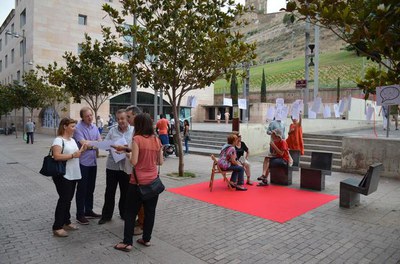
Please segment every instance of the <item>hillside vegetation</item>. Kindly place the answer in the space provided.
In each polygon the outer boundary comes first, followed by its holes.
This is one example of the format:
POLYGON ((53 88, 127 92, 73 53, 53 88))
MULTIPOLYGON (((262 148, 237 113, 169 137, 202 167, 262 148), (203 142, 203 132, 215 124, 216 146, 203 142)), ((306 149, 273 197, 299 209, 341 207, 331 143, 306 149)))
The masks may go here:
MULTIPOLYGON (((319 85, 320 89, 336 87, 338 77, 340 77, 342 88, 355 87, 357 78, 361 78, 364 70, 366 66, 375 65, 372 62, 361 57, 356 56, 353 52, 342 51, 341 52, 322 54, 319 57, 320 61, 319 66, 319 85)), ((304 56, 289 60, 281 61, 255 66, 250 68, 250 90, 255 92, 260 91, 262 74, 262 70, 265 70, 267 85, 267 90, 283 90, 295 88, 295 80, 304 79, 304 56)), ((221 94, 225 92, 229 93, 229 84, 224 78, 216 81, 214 88, 215 94, 221 94)), ((310 67, 310 83, 314 77, 314 67, 310 67)), ((242 85, 240 85, 238 90, 242 90, 242 85)), ((239 83, 243 82, 239 77, 239 83)))

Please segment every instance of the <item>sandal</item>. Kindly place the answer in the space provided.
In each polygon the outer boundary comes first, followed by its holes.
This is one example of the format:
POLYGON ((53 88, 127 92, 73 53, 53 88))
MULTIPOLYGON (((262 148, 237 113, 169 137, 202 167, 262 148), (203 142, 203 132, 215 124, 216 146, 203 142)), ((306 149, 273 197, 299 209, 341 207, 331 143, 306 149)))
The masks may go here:
POLYGON ((136 242, 144 246, 149 247, 151 245, 149 241, 146 242, 142 239, 138 239, 136 242))
POLYGON ((249 185, 251 185, 252 187, 253 183, 250 179, 248 180, 247 180, 246 184, 249 185))
POLYGON ((126 244, 125 244, 122 242, 119 243, 114 246, 114 249, 126 252, 130 252, 132 249, 132 245, 126 244), (119 245, 124 245, 121 247, 119 247, 119 245))
POLYGON ((232 188, 236 188, 237 184, 236 186, 236 183, 230 181, 228 184, 228 188, 230 186, 232 188))
POLYGON ((268 186, 269 185, 267 180, 264 180, 258 184, 256 185, 258 186, 262 186, 260 187, 264 186, 268 186))
POLYGON ((261 181, 267 178, 267 177, 263 175, 259 177, 258 176, 257 180, 261 181))

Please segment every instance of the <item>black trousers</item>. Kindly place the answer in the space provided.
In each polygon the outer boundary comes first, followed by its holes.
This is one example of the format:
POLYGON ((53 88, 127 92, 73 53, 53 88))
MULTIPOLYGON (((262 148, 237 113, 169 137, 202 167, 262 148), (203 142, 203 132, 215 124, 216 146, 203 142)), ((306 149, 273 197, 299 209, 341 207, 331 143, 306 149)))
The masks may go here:
POLYGON ((28 145, 30 140, 32 145, 34 141, 34 132, 29 132, 25 133, 27 134, 27 143, 28 145))
POLYGON ((123 243, 125 244, 132 245, 133 236, 135 220, 142 203, 144 208, 144 218, 143 235, 142 237, 145 242, 151 241, 151 236, 154 225, 155 219, 156 208, 158 200, 158 195, 153 198, 143 201, 140 197, 137 190, 137 185, 129 184, 127 195, 125 214, 124 237, 123 243))
POLYGON ((53 181, 56 187, 57 192, 59 196, 55 212, 55 220, 52 229, 57 230, 62 229, 63 225, 67 225, 71 224, 70 217, 71 217, 70 212, 71 202, 73 198, 75 192, 75 188, 78 180, 68 180, 63 177, 57 176, 53 177, 53 181))
POLYGON ((102 211, 102 219, 110 220, 113 214, 115 205, 115 197, 117 186, 119 185, 120 192, 120 196, 118 205, 120 217, 124 219, 125 205, 127 192, 129 183, 130 176, 123 171, 118 171, 114 170, 106 169, 106 188, 104 198, 105 199, 102 211))
POLYGON ((77 212, 76 217, 78 218, 83 217, 87 213, 93 212, 93 207, 94 193, 96 181, 97 171, 97 166, 85 166, 80 164, 82 179, 78 181, 77 189, 76 194, 76 202, 77 212))

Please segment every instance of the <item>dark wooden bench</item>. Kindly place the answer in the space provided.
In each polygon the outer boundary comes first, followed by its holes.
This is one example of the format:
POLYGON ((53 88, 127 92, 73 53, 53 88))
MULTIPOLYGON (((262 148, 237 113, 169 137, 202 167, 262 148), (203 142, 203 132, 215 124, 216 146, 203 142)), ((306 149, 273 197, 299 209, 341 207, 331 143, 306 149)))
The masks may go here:
POLYGON ((333 160, 333 153, 319 152, 311 152, 311 162, 310 167, 301 167, 300 176, 300 187, 303 188, 311 189, 320 191, 325 189, 325 175, 331 175, 332 164, 333 160))
POLYGON ((293 171, 297 171, 299 170, 300 158, 300 151, 298 150, 289 150, 289 152, 293 160, 293 165, 291 166, 277 167, 271 167, 270 170, 270 177, 271 183, 275 184, 284 185, 291 185, 292 183, 292 173, 293 171))
POLYGON ((366 195, 366 196, 376 191, 377 189, 381 173, 383 169, 382 163, 377 163, 370 165, 367 172, 364 176, 362 180, 357 179, 353 178, 349 178, 345 180, 340 182, 340 207, 351 208, 357 205, 359 205, 360 201, 360 194, 366 195))

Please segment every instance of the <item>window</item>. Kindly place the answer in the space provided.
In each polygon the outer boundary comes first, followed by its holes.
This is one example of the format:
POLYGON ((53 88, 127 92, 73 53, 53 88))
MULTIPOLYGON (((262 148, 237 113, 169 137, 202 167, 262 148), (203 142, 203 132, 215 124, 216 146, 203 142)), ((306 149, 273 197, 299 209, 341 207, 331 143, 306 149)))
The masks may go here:
POLYGON ((21 77, 19 69, 17 72, 17 81, 20 82, 21 81, 21 77))
POLYGON ((5 39, 5 47, 7 45, 8 39, 8 35, 6 30, 5 39))
POLYGON ((2 39, 0 39, 0 52, 2 49, 2 39))
POLYGON ((21 12, 20 17, 20 27, 22 28, 26 23, 26 9, 25 9, 21 12))
POLYGON ((82 53, 82 44, 78 44, 78 48, 77 51, 78 55, 82 53))
POLYGON ((0 60, 0 74, 2 71, 2 60, 0 60))
POLYGON ((15 63, 14 62, 14 49, 12 49, 11 52, 11 64, 15 63))
POLYGON ((26 55, 26 46, 24 40, 21 40, 20 43, 20 57, 22 57, 25 53, 26 55))
POLYGON ((14 24, 12 24, 11 27, 11 33, 15 34, 14 33, 15 31, 14 28, 14 24))
POLYGON ((78 17, 78 23, 81 25, 87 25, 87 17, 88 16, 79 14, 78 17))
POLYGON ((5 55, 5 68, 7 68, 8 64, 8 55, 5 55))

